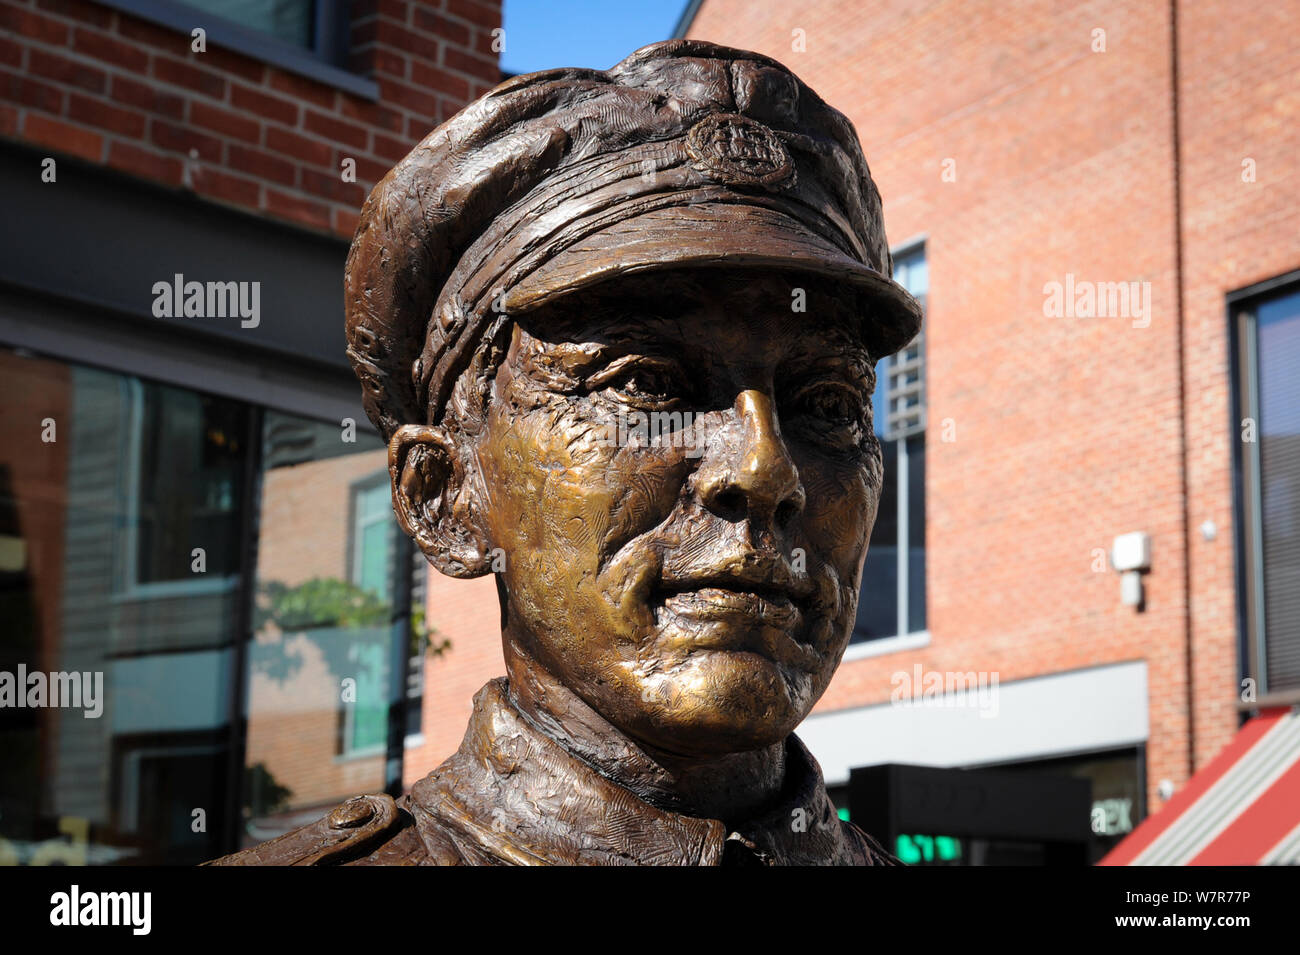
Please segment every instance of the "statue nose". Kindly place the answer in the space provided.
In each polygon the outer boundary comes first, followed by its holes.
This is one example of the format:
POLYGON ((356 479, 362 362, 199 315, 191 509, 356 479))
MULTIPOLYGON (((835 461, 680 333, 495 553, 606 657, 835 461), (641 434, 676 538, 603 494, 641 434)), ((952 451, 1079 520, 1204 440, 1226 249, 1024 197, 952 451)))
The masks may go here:
POLYGON ((779 424, 771 396, 759 390, 745 390, 738 395, 734 407, 736 427, 719 436, 719 443, 708 451, 695 475, 696 493, 708 509, 727 519, 769 521, 778 527, 787 526, 803 509, 806 498, 795 463, 780 433, 779 424))

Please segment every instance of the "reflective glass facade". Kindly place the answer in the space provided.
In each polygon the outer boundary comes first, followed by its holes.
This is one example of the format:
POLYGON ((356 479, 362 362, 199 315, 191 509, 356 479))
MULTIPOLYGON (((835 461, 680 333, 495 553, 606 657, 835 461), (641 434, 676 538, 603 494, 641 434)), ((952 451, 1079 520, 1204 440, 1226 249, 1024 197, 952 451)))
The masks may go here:
POLYGON ((411 656, 408 615, 396 613, 395 566, 412 566, 389 509, 385 451, 378 437, 345 423, 315 420, 110 371, 0 349, 0 627, 0 764, 0 863, 195 863, 318 817, 321 808, 362 791, 383 791, 389 778, 390 698, 405 699, 407 674, 394 689, 390 661, 411 656))

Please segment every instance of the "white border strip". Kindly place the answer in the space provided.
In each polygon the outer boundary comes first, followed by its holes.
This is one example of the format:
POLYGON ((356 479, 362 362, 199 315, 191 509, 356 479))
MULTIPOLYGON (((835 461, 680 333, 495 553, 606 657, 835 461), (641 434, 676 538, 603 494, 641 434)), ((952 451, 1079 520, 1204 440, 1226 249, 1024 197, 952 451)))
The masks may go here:
POLYGON ((1299 824, 1263 857, 1260 864, 1277 865, 1295 865, 1300 864, 1300 824, 1299 824))

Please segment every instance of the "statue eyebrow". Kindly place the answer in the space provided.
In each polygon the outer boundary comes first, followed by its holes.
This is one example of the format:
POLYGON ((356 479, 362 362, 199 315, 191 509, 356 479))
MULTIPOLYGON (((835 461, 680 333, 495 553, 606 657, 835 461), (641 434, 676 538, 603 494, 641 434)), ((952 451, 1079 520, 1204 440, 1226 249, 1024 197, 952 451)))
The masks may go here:
POLYGON ((550 328, 538 327, 529 331, 533 338, 550 348, 564 345, 583 347, 594 345, 601 349, 661 346, 665 344, 678 344, 680 340, 680 326, 676 320, 628 307, 606 306, 591 310, 584 309, 555 321, 550 328))
POLYGON ((545 343, 531 364, 557 368, 567 377, 588 381, 612 374, 637 359, 664 360, 679 364, 679 359, 668 350, 645 347, 636 342, 618 341, 607 343, 587 343, 564 342, 545 343))
POLYGON ((868 396, 874 391, 876 380, 874 365, 864 357, 868 354, 862 348, 846 346, 834 353, 817 355, 790 354, 778 378, 788 383, 793 380, 795 384, 815 373, 831 373, 841 378, 863 386, 868 396))

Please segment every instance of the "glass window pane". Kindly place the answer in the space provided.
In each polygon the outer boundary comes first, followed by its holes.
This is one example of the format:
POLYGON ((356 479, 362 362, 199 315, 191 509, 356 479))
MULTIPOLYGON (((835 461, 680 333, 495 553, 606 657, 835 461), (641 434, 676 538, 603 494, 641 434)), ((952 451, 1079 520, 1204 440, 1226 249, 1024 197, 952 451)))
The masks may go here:
POLYGON ((132 382, 141 419, 133 430, 139 449, 138 460, 152 464, 132 477, 135 492, 127 505, 135 507, 136 548, 136 584, 191 577, 191 549, 197 544, 204 548, 208 574, 227 575, 238 571, 240 527, 238 511, 243 491, 243 469, 234 465, 246 455, 247 409, 231 402, 157 384, 132 382))
POLYGON ((856 642, 895 635, 897 630, 898 582, 897 520, 898 498, 896 484, 897 442, 882 442, 885 471, 883 489, 864 567, 855 627, 851 641, 856 642))
POLYGON ((233 648, 239 621, 239 542, 252 413, 248 406, 126 376, 0 351, 0 609, 5 636, 0 642, 0 671, 26 674, 29 688, 45 688, 37 706, 0 709, 0 859, 27 864, 197 863, 221 853, 226 838, 233 648), (194 832, 195 809, 204 811, 205 831, 194 832))
POLYGON ((359 489, 357 495, 359 504, 358 512, 363 518, 372 519, 377 517, 386 519, 389 515, 391 507, 390 485, 385 471, 383 479, 368 487, 359 489))
POLYGON ((367 525, 363 525, 358 528, 358 535, 361 542, 359 550, 359 571, 354 581, 361 589, 382 599, 387 598, 387 588, 390 576, 390 547, 392 522, 372 522, 367 525))
MULTIPOLYGON (((183 4, 295 45, 309 49, 313 47, 314 15, 315 0, 177 0, 183 4)), ((196 22, 196 26, 202 26, 202 22, 196 22)))
POLYGON ((918 250, 902 258, 903 264, 902 273, 898 280, 913 296, 922 297, 928 293, 928 264, 923 250, 918 250))
POLYGON ((893 258, 893 278, 913 295, 919 298, 928 294, 928 266, 924 246, 917 246, 893 258))
POLYGON ((1264 615, 1267 688, 1271 692, 1300 688, 1300 292, 1260 304, 1257 314, 1258 353, 1260 502, 1264 588, 1264 615))
POLYGON ((925 488, 925 434, 920 434, 907 439, 908 469, 908 523, 909 527, 908 558, 908 630, 913 633, 927 628, 926 609, 925 488))
POLYGON ((876 366, 876 378, 875 387, 872 398, 873 426, 876 435, 882 437, 887 433, 888 413, 887 388, 888 384, 888 371, 890 359, 886 357, 879 360, 876 366))
POLYGON ((360 634, 355 634, 349 644, 349 659, 356 675, 356 703, 351 708, 347 750, 352 752, 383 747, 386 741, 386 725, 387 629, 380 639, 366 639, 360 634))

